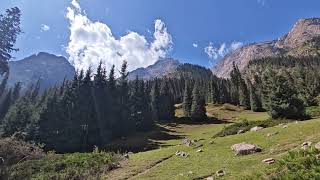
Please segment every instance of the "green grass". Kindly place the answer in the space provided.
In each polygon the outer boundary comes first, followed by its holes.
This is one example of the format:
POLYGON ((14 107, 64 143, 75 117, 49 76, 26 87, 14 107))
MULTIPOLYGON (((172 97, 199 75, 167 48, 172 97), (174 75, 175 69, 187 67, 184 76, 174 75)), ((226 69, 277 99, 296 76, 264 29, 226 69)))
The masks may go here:
POLYGON ((49 154, 44 158, 40 160, 32 160, 23 162, 12 167, 9 174, 9 179, 40 179, 38 180, 47 179, 97 179, 116 167, 116 163, 119 161, 119 157, 114 154, 102 152, 94 152, 90 153, 76 153, 60 155, 56 154, 49 154))
MULTIPOLYGON (((197 148, 184 146, 181 139, 172 139, 168 141, 164 140, 159 141, 155 140, 153 141, 166 145, 159 149, 132 154, 129 160, 122 168, 117 169, 106 176, 105 179, 121 179, 125 178, 134 179, 192 179, 210 176, 220 169, 224 169, 227 175, 220 179, 237 179, 241 176, 250 175, 256 173, 263 173, 268 166, 261 162, 263 159, 272 157, 277 160, 281 159, 290 150, 299 148, 301 143, 305 141, 311 141, 316 142, 320 140, 320 131, 318 130, 320 125, 320 119, 315 119, 307 121, 288 123, 288 127, 284 128, 280 126, 269 127, 257 132, 249 132, 242 134, 213 138, 211 137, 232 124, 211 124, 195 125, 181 124, 174 127, 164 126, 169 129, 180 135, 199 140, 196 144, 202 145, 203 153, 196 153, 197 148), (231 149, 231 145, 243 142, 253 143, 262 147, 263 151, 260 153, 244 156, 235 156, 231 149), (174 155, 177 150, 186 152, 191 155, 185 159, 174 155), (267 133, 279 132, 271 137, 267 137, 267 133)), ((250 122, 264 121, 270 118, 266 113, 257 113, 244 110, 234 111, 226 110, 220 106, 209 104, 207 107, 207 112, 216 117, 227 122, 238 122, 245 118, 250 122)))
POLYGON ((278 161, 275 165, 268 168, 264 173, 256 174, 242 178, 245 179, 249 179, 253 180, 258 179, 292 179, 303 180, 316 179, 320 179, 320 160, 317 156, 319 155, 319 151, 313 148, 306 150, 301 150, 291 151, 282 159, 278 161))

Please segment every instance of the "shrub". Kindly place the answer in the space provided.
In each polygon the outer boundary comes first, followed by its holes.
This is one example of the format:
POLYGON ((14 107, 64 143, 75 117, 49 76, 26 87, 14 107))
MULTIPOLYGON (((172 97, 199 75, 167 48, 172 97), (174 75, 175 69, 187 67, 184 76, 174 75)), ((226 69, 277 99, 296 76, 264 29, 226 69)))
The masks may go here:
POLYGON ((243 120, 242 122, 238 122, 228 126, 224 127, 221 131, 214 135, 214 137, 222 137, 230 135, 234 135, 236 134, 241 130, 244 132, 248 131, 252 128, 256 126, 265 127, 263 128, 272 127, 282 123, 286 123, 290 121, 286 120, 279 120, 267 119, 269 120, 259 121, 251 121, 243 120))
POLYGON ((306 150, 291 151, 282 159, 278 161, 275 165, 268 169, 264 172, 259 174, 255 174, 244 178, 243 179, 289 179, 303 180, 316 179, 320 179, 320 160, 317 156, 319 153, 319 151, 315 149, 310 149, 305 151, 306 150))
POLYGON ((79 153, 65 154, 61 155, 52 153, 47 155, 45 158, 38 160, 30 160, 13 166, 9 173, 9 179, 69 179, 73 180, 92 179, 101 179, 104 174, 117 167, 118 167, 118 162, 121 157, 113 153, 95 151, 91 153, 79 153))
POLYGON ((320 107, 318 106, 310 106, 312 107, 307 107, 306 110, 306 114, 311 117, 320 117, 320 107))
POLYGON ((0 179, 6 179, 9 167, 15 164, 28 160, 34 160, 43 158, 45 155, 41 148, 33 144, 27 143, 23 141, 17 140, 13 138, 5 138, 0 140, 0 179))

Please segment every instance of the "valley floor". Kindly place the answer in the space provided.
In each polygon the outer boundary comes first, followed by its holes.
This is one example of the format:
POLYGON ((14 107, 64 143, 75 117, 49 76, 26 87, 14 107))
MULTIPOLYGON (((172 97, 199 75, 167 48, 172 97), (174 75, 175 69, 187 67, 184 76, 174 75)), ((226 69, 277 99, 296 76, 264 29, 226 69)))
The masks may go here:
MULTIPOLYGON (((238 179, 246 175, 263 171, 268 166, 261 162, 263 159, 270 158, 278 159, 289 151, 299 147, 303 142, 308 141, 316 142, 320 141, 320 119, 314 119, 306 121, 289 123, 286 128, 279 126, 268 128, 255 132, 247 132, 243 134, 227 136, 225 137, 213 138, 214 133, 215 134, 231 123, 243 120, 253 121, 269 119, 268 113, 258 113, 242 110, 239 108, 230 109, 219 106, 209 105, 207 108, 208 115, 212 117, 208 122, 201 124, 173 123, 164 125, 159 125, 172 137, 166 139, 163 137, 156 138, 147 134, 141 135, 148 139, 148 141, 158 145, 157 149, 136 153, 130 154, 128 159, 121 163, 121 168, 111 171, 104 179, 199 179, 213 175, 217 170, 224 170, 227 174, 221 179, 238 179), (244 142, 255 144, 263 148, 262 152, 251 155, 243 156, 236 156, 231 149, 232 144, 244 142), (182 143, 184 136, 197 141, 196 146, 188 147, 182 143), (187 158, 175 156, 176 151, 183 151, 189 154, 187 158), (271 137, 267 137, 267 133, 279 132, 278 134, 271 137), (196 152, 201 148, 204 152, 196 152)), ((177 109, 177 116, 181 115, 181 109, 177 109)), ((131 139, 137 139, 136 136, 131 139)))

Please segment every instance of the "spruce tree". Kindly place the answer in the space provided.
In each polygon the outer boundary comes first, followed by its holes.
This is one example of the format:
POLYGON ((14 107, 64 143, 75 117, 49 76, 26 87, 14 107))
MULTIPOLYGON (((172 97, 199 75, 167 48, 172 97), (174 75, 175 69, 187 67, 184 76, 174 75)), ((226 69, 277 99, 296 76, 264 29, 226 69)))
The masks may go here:
POLYGON ((198 88, 197 83, 194 86, 192 93, 192 101, 191 114, 191 118, 195 120, 200 121, 206 120, 207 116, 206 113, 205 102, 204 97, 201 96, 198 88))
POLYGON ((276 75, 274 79, 273 78, 273 83, 270 90, 270 102, 269 106, 270 108, 269 112, 272 118, 280 118, 297 119, 301 119, 305 118, 305 108, 303 104, 303 101, 297 97, 297 92, 294 87, 290 79, 287 74, 279 73, 281 74, 276 75))
POLYGON ((173 117, 174 119, 175 113, 175 108, 172 94, 169 89, 169 83, 167 79, 164 79, 164 80, 161 85, 160 94, 160 99, 159 114, 159 119, 161 120, 168 121, 172 120, 173 117))
POLYGON ((5 14, 4 15, 0 15, 0 40, 1 38, 0 45, 0 75, 3 75, 4 73, 8 73, 9 69, 8 64, 7 62, 11 59, 11 55, 12 51, 18 51, 18 49, 14 48, 14 45, 16 41, 17 37, 21 32, 20 25, 21 12, 19 8, 15 7, 14 8, 8 9, 7 9, 5 14))
POLYGON ((155 80, 152 86, 151 91, 151 95, 150 93, 151 99, 151 106, 152 114, 152 118, 154 121, 158 121, 159 119, 160 98, 160 94, 158 82, 159 81, 155 80))
POLYGON ((190 117, 191 115, 192 98, 191 95, 190 90, 188 86, 188 82, 186 80, 185 85, 183 100, 183 108, 184 116, 186 117, 190 117))

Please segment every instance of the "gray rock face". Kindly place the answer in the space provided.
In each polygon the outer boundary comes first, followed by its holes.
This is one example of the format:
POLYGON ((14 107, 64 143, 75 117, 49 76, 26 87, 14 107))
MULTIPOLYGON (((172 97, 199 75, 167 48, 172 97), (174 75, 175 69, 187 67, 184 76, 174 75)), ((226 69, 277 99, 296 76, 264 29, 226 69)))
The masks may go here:
POLYGON ((262 150, 261 148, 255 145, 246 143, 242 142, 244 143, 234 144, 231 148, 236 154, 237 155, 245 155, 252 154, 257 152, 261 152, 262 150))
POLYGON ((213 73, 219 77, 228 78, 232 69, 233 61, 239 68, 241 72, 246 68, 250 61, 255 59, 259 59, 269 57, 276 57, 280 55, 289 55, 293 56, 310 55, 314 54, 307 54, 311 52, 304 52, 298 51, 295 49, 304 45, 304 43, 308 42, 320 37, 320 18, 311 18, 309 19, 301 19, 297 21, 291 31, 287 34, 279 39, 268 42, 259 43, 255 43, 244 46, 225 56, 222 60, 217 66, 212 69, 213 73))
POLYGON ((148 80, 156 78, 159 78, 164 76, 175 71, 180 64, 179 61, 171 58, 166 58, 168 59, 163 59, 156 62, 156 63, 145 68, 139 68, 129 73, 128 79, 131 80, 133 80, 138 76, 139 79, 148 80))
POLYGON ((34 55, 18 61, 10 61, 9 64, 10 72, 8 81, 8 85, 11 86, 18 82, 22 82, 22 87, 24 88, 33 83, 34 85, 39 79, 41 88, 47 88, 62 83, 64 79, 72 79, 75 73, 75 69, 68 61, 65 57, 52 55, 47 53, 41 52, 41 53, 34 55))

